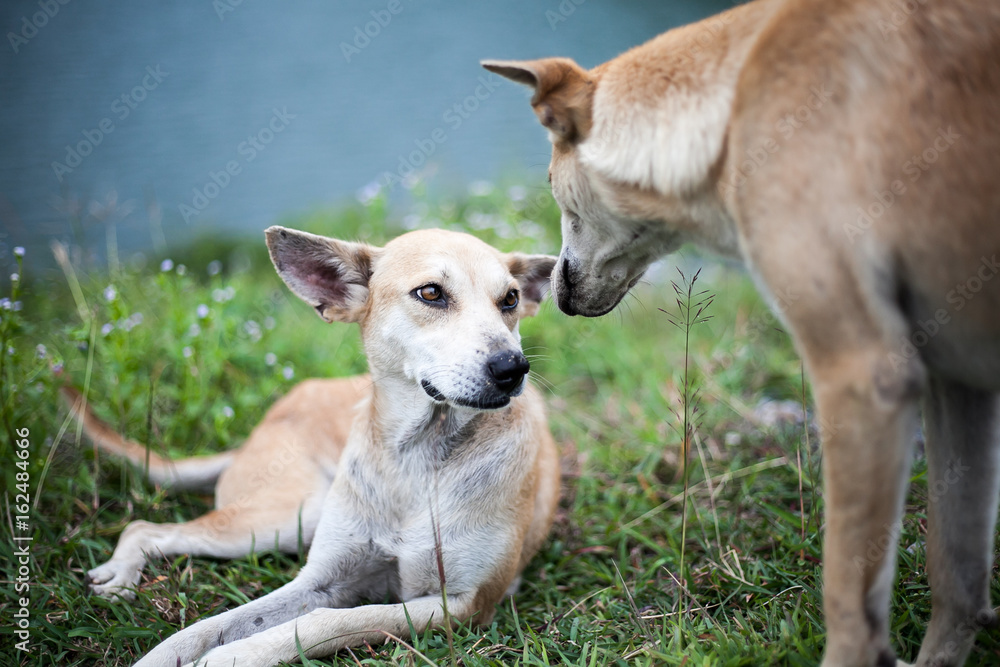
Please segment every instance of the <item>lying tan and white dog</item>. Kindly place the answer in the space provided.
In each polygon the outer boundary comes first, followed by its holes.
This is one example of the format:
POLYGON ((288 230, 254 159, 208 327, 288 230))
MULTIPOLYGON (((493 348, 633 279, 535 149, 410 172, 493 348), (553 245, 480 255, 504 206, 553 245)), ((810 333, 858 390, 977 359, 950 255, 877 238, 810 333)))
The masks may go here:
POLYGON ((564 312, 596 317, 611 310, 654 260, 688 241, 744 261, 791 331, 809 372, 823 427, 826 527, 824 551, 825 667, 895 666, 887 627, 896 548, 920 403, 924 409, 930 495, 928 557, 934 609, 917 665, 963 665, 978 630, 996 623, 988 594, 1000 473, 1000 262, 1000 4, 987 0, 917 0, 889 4, 864 0, 757 0, 696 24, 671 31, 587 72, 569 59, 483 62, 487 69, 533 87, 532 107, 552 139, 551 189, 562 210, 563 245, 552 288, 564 312))
MULTIPOLYGON (((134 585, 147 555, 187 553, 232 558, 272 544, 295 551, 299 535, 312 543, 306 563, 292 582, 266 596, 177 632, 136 664, 146 667, 186 664, 251 667, 298 659, 297 641, 309 657, 325 656, 345 646, 385 642, 388 633, 398 637, 447 623, 489 624, 500 599, 517 588, 520 573, 548 534, 558 497, 558 460, 540 395, 526 381, 529 365, 520 348, 519 319, 536 313, 556 258, 501 253, 469 235, 437 230, 412 231, 379 248, 273 227, 266 232, 271 257, 283 281, 327 321, 359 322, 371 377, 304 381, 277 403, 238 452, 172 463, 152 458, 149 475, 157 481, 204 487, 219 475, 216 510, 191 522, 166 526, 134 521, 125 531, 111 561, 90 573, 99 593, 112 594, 134 585), (355 605, 388 598, 400 603, 355 605)), ((124 442, 87 412, 87 433, 105 448, 122 453, 141 468, 145 454, 141 445, 124 442)))

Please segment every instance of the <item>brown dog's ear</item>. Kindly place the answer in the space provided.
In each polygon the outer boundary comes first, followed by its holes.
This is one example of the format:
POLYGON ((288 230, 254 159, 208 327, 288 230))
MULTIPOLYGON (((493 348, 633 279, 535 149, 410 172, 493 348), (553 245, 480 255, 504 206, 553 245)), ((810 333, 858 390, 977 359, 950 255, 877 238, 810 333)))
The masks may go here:
POLYGON ((572 60, 567 58, 548 58, 530 61, 498 61, 488 60, 480 62, 484 68, 499 75, 532 87, 534 91, 531 104, 542 125, 565 141, 576 142, 585 139, 591 129, 594 83, 589 74, 572 60))
POLYGON ((536 314, 540 303, 548 292, 550 287, 550 277, 557 261, 556 257, 544 255, 527 255, 519 253, 512 253, 507 256, 509 270, 518 282, 520 287, 521 313, 522 317, 532 316, 536 314))
POLYGON ((272 225, 265 233, 270 256, 279 275, 293 293, 314 308, 324 321, 358 322, 363 316, 368 296, 368 284, 372 271, 373 260, 379 255, 381 249, 363 244, 347 242, 272 225))

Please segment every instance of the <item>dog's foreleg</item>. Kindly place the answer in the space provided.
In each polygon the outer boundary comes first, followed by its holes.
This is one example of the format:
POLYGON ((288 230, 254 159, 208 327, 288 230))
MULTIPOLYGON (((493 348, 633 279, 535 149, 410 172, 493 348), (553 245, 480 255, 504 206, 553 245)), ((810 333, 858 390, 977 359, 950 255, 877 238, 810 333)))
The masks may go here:
POLYGON ((414 599, 402 604, 370 605, 344 609, 319 609, 238 642, 221 646, 211 651, 195 664, 199 667, 228 667, 235 664, 241 667, 268 667, 283 662, 292 662, 298 659, 300 645, 306 657, 316 658, 330 655, 345 647, 367 644, 381 644, 392 637, 409 638, 411 625, 415 632, 422 632, 429 627, 442 627, 446 622, 459 623, 468 620, 474 613, 474 594, 447 595, 448 619, 445 618, 442 595, 430 595, 414 599))
POLYGON ((174 667, 194 661, 213 648, 235 642, 323 606, 339 603, 336 593, 314 586, 310 580, 300 576, 272 593, 214 617, 204 619, 166 639, 137 663, 134 667, 174 667))
POLYGON ((821 421, 826 509, 826 528, 824 548, 824 607, 828 633, 823 667, 895 667, 896 661, 889 644, 888 625, 889 597, 893 581, 897 540, 912 454, 912 444, 916 421, 921 369, 913 369, 912 378, 894 372, 887 364, 887 356, 877 349, 814 361, 812 365, 815 392, 821 421))
POLYGON ((955 667, 964 665, 978 631, 996 624, 990 603, 989 588, 1000 476, 1000 422, 997 395, 957 385, 935 377, 925 407, 928 468, 928 523, 927 556, 933 603, 932 618, 916 664, 920 667, 955 667))

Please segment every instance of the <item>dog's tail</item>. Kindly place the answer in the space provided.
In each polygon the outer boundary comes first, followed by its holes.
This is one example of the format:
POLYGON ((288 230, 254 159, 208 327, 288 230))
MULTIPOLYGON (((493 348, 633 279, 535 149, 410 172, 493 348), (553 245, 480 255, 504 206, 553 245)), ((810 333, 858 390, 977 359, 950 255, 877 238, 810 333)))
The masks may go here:
POLYGON ((234 452, 224 452, 212 455, 191 457, 178 460, 171 460, 157 454, 144 445, 124 438, 93 413, 81 394, 74 387, 64 384, 60 388, 61 396, 75 420, 82 425, 83 432, 101 450, 124 458, 136 469, 145 473, 147 479, 156 484, 182 490, 211 492, 219 476, 231 463, 234 452))

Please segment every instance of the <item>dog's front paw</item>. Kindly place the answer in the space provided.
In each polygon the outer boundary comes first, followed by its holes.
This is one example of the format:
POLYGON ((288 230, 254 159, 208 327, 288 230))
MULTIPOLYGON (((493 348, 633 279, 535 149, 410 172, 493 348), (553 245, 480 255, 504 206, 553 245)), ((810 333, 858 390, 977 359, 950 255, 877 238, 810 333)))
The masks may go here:
POLYGON ((188 663, 185 667, 271 667, 281 661, 260 644, 249 638, 229 644, 217 647, 192 663, 188 663))
POLYGON ((89 571, 86 576, 86 581, 93 593, 109 599, 118 599, 124 601, 132 601, 135 597, 135 589, 141 578, 142 563, 118 560, 112 560, 89 571))

